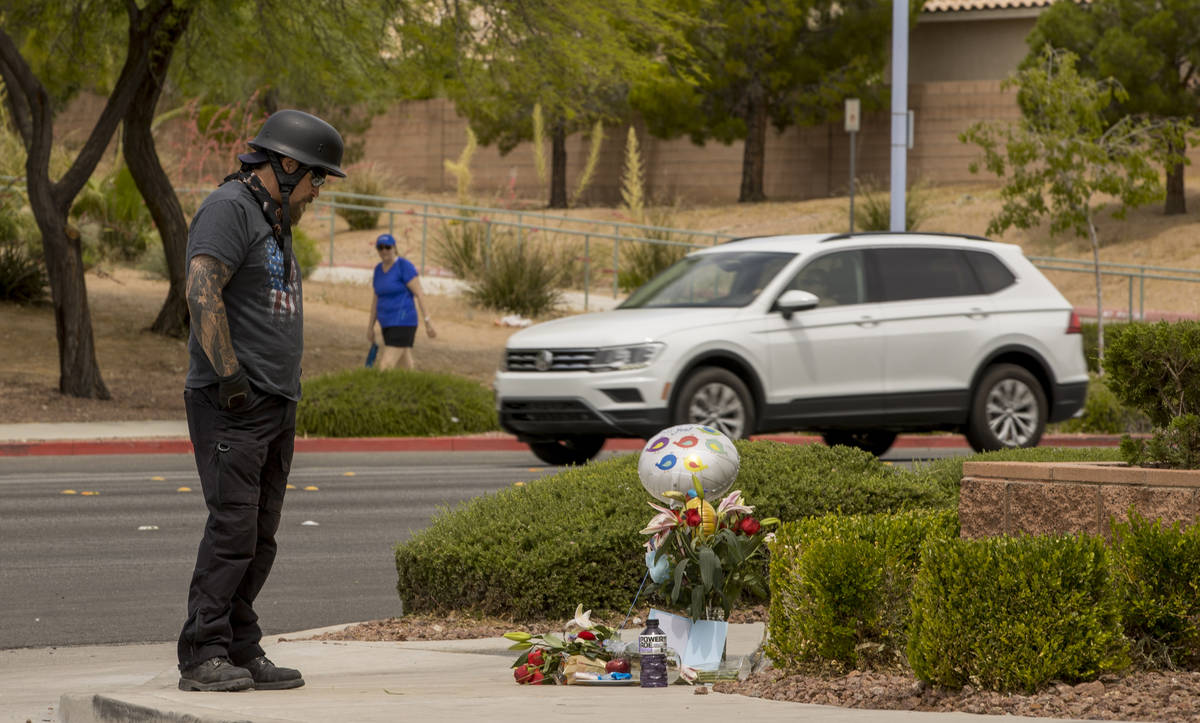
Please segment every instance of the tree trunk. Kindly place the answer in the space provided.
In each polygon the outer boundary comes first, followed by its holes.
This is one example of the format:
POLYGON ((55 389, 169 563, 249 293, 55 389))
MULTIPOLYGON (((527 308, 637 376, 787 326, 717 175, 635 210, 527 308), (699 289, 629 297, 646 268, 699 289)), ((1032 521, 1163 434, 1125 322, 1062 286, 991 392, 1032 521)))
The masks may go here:
POLYGON ((139 86, 124 123, 124 156, 136 185, 149 210, 161 237, 169 278, 169 287, 166 298, 149 331, 182 339, 188 332, 188 309, 185 293, 187 226, 178 198, 157 154, 151 129, 157 105, 176 42, 190 22, 191 7, 179 9, 176 21, 165 28, 163 42, 149 60, 149 71, 139 86))
MULTIPOLYGON (((1184 166, 1181 161, 1170 166, 1166 170, 1166 196, 1164 208, 1164 215, 1177 215, 1186 213, 1184 166)), ((1172 148, 1172 153, 1178 149, 1172 148)))
POLYGON ((42 235, 44 257, 50 283, 60 364, 59 391, 66 395, 107 400, 111 396, 101 376, 96 356, 82 258, 79 232, 67 224, 70 198, 65 203, 55 197, 45 176, 36 180, 29 174, 29 192, 30 204, 42 235))
POLYGON ((766 200, 764 189, 765 145, 768 115, 766 99, 761 89, 750 91, 749 107, 746 114, 747 132, 744 148, 742 179, 738 202, 761 202, 766 200))
POLYGON ((567 155, 566 146, 566 132, 564 123, 560 122, 555 124, 552 135, 551 183, 549 208, 558 209, 568 208, 566 186, 567 155))
POLYGON ((71 396, 110 399, 97 363, 78 232, 67 224, 70 205, 91 175, 148 71, 148 60, 164 42, 174 43, 178 38, 165 32, 178 16, 172 0, 152 0, 143 8, 128 2, 129 32, 125 63, 102 112, 71 166, 55 183, 50 180, 50 159, 53 142, 53 106, 46 88, 27 63, 11 37, 0 26, 0 77, 6 88, 5 100, 27 153, 26 180, 30 204, 42 236, 44 256, 50 282, 60 360, 60 392, 71 396))

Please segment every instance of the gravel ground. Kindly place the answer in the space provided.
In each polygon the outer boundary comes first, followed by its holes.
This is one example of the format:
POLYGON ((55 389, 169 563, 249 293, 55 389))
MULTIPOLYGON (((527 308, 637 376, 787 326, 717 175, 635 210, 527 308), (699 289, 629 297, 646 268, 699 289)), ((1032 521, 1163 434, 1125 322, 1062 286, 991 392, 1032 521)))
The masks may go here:
MULTIPOLYGON (((1093 720, 1146 721, 1169 723, 1197 723, 1200 719, 1200 672, 1129 672, 1123 675, 1107 675, 1096 681, 1075 685, 1057 684, 1031 695, 998 693, 965 687, 959 692, 925 685, 907 673, 853 671, 836 677, 799 674, 788 675, 769 669, 736 683, 724 682, 713 686, 716 692, 794 702, 853 708, 967 713, 1093 720)), ((385 641, 493 638, 515 629, 536 633, 564 630, 567 620, 517 623, 500 619, 451 614, 444 616, 414 615, 364 623, 320 636, 316 639, 385 641)), ((734 622, 764 621, 766 611, 761 607, 735 613, 734 622)), ((612 626, 621 621, 605 621, 612 626)))

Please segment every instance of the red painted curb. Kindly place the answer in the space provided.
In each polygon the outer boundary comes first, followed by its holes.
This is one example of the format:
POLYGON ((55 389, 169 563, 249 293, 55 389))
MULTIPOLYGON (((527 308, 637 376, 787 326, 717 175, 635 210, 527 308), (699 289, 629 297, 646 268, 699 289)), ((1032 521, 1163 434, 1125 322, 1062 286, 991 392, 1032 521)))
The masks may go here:
MULTIPOLYGON (((526 451, 528 447, 511 436, 490 436, 458 437, 296 438, 295 451, 320 453, 337 452, 470 451, 526 451)), ((188 439, 117 439, 113 440, 61 440, 0 443, 0 457, 141 454, 191 454, 192 448, 188 439)), ((1114 447, 1119 445, 1120 436, 1115 435, 1050 435, 1042 438, 1040 447, 1114 447)), ((902 435, 894 442, 896 448, 964 448, 969 446, 961 435, 902 435)), ((790 444, 821 444, 821 437, 814 435, 762 435, 753 438, 790 444)), ((605 450, 634 451, 641 449, 644 442, 638 439, 609 439, 605 445, 605 450)))

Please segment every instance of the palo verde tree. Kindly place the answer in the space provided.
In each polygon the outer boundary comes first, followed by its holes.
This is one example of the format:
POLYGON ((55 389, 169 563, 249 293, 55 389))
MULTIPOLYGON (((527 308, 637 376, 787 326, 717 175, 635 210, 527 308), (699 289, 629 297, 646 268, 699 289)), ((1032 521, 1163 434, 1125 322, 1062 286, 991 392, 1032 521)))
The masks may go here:
MULTIPOLYGON (((1018 87, 1018 101, 1027 112, 1013 125, 984 122, 974 124, 960 136, 960 141, 981 147, 986 169, 1004 180, 1001 209, 988 225, 988 234, 999 234, 1011 227, 1028 229, 1047 217, 1052 234, 1067 231, 1089 240, 1093 254, 1099 334, 1098 357, 1103 365, 1103 302, 1099 254, 1100 244, 1095 222, 1108 204, 1104 198, 1115 198, 1111 216, 1123 218, 1127 210, 1163 198, 1164 188, 1156 164, 1169 162, 1183 132, 1181 123, 1127 116, 1111 124, 1103 115, 1110 104, 1122 101, 1128 94, 1113 78, 1101 82, 1079 74, 1074 53, 1044 47, 1040 64, 1024 68, 1002 87, 1018 87)), ((980 169, 977 161, 969 167, 973 173, 980 169)))
MULTIPOLYGON (((1105 108, 1105 119, 1112 124, 1127 115, 1143 115, 1163 120, 1200 117, 1200 0, 1093 0, 1087 3, 1071 2, 1053 3, 1038 19, 1036 26, 1027 39, 1031 50, 1022 67, 1040 64, 1043 45, 1071 51, 1079 58, 1077 68, 1081 74, 1099 80, 1113 78, 1126 90, 1125 100, 1105 108)), ((1168 215, 1186 213, 1184 177, 1186 138, 1179 137, 1166 170, 1166 196, 1163 210, 1168 215)))
MULTIPOLYGON (((385 52, 391 42, 387 27, 390 16, 384 3, 309 3, 296 6, 274 0, 215 0, 195 5, 190 24, 173 45, 150 59, 150 71, 141 83, 123 128, 124 154, 135 181, 161 235, 170 283, 168 294, 150 330, 175 337, 187 333, 187 307, 185 295, 187 226, 182 209, 154 142, 153 130, 163 92, 175 89, 169 102, 178 106, 184 97, 200 98, 213 105, 254 97, 264 99, 263 116, 285 103, 318 111, 345 132, 348 127, 364 127, 371 114, 381 109, 383 97, 392 98, 397 90, 385 52), (177 50, 178 60, 172 64, 172 52, 177 50)), ((229 158, 231 171, 236 160, 229 158)))
MULTIPOLYGON (((795 125, 813 125, 840 117, 845 97, 861 96, 867 109, 883 102, 882 76, 888 57, 891 1, 856 0, 671 0, 671 6, 683 16, 706 19, 685 29, 687 57, 666 52, 666 60, 636 86, 634 105, 644 115, 651 133, 664 139, 686 135, 699 145, 712 138, 726 144, 741 139, 745 141, 739 202, 764 201, 765 148, 768 122, 780 131, 795 125)), ((912 0, 914 22, 922 0, 912 0)))
POLYGON ((598 121, 612 124, 629 116, 628 91, 635 78, 650 71, 654 52, 673 36, 671 17, 661 11, 661 0, 609 0, 600 4, 589 0, 431 0, 411 4, 399 27, 406 58, 420 63, 470 124, 481 145, 495 144, 503 154, 534 137, 534 109, 539 106, 551 144, 549 207, 567 207, 566 140, 571 133, 592 130, 598 121))
POLYGON ((71 203, 90 177, 122 118, 126 115, 150 69, 151 61, 176 41, 179 25, 186 20, 188 9, 171 0, 120 3, 97 0, 81 0, 71 3, 9 2, 0 7, 0 76, 6 88, 5 103, 26 151, 25 173, 29 201, 42 238, 43 251, 51 288, 60 361, 60 392, 74 396, 106 399, 110 397, 97 363, 85 284, 79 232, 67 222, 71 203), (124 59, 101 114, 67 171, 57 179, 51 179, 50 158, 54 143, 53 110, 89 82, 88 73, 113 60, 112 46, 106 42, 112 25, 124 13, 128 28, 124 59))

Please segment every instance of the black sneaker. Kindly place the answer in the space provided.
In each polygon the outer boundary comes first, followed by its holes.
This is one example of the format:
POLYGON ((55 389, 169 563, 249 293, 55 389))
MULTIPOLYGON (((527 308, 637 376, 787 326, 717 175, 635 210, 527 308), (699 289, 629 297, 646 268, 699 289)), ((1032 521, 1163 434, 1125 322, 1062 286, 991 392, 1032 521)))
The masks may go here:
POLYGON ((304 681, 299 670, 277 666, 265 656, 259 656, 242 664, 243 668, 252 676, 254 688, 258 690, 278 690, 296 688, 303 686, 304 681))
POLYGON ((225 692, 245 690, 254 687, 254 680, 247 669, 233 665, 229 660, 223 657, 213 657, 181 672, 181 676, 178 686, 181 691, 216 691, 225 692))

